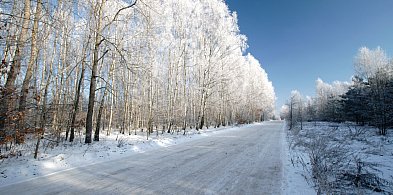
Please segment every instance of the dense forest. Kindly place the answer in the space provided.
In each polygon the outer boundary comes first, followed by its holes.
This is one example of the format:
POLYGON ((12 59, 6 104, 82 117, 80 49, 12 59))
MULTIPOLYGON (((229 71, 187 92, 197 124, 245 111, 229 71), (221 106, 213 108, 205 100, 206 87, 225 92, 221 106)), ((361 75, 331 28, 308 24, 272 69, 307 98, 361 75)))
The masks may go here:
POLYGON ((393 127, 393 59, 389 58, 383 49, 379 47, 375 49, 370 49, 366 47, 361 47, 354 59, 354 69, 356 74, 352 78, 352 82, 341 82, 337 81, 332 84, 325 83, 320 78, 316 82, 316 97, 303 97, 299 91, 295 90, 292 92, 287 105, 282 108, 282 113, 283 117, 288 119, 290 128, 294 126, 293 124, 300 124, 304 121, 324 121, 339 122, 350 121, 360 125, 366 124, 377 127, 380 135, 386 135, 387 129, 393 127))
POLYGON ((52 139, 58 143, 64 141, 73 142, 77 133, 85 136, 85 143, 99 140, 100 133, 110 134, 114 131, 131 135, 140 132, 145 132, 147 137, 154 131, 161 132, 186 131, 191 128, 198 129, 264 120, 273 116, 275 96, 273 87, 260 63, 250 54, 244 54, 247 47, 246 37, 240 33, 235 12, 231 12, 223 0, 75 0, 71 1, 65 0, 2 0, 0 10, 0 54, 1 58, 0 75, 0 141, 2 154, 17 144, 23 144, 28 136, 35 138, 37 150, 42 138, 52 139))

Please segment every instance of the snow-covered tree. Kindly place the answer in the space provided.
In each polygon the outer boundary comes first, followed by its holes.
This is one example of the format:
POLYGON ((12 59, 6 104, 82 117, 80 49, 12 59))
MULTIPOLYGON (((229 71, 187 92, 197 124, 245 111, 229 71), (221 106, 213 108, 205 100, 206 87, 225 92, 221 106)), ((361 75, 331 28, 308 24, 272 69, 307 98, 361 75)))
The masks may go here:
MULTIPOLYGON (((380 134, 385 135, 388 128, 393 127, 393 114, 392 110, 393 94, 393 60, 388 57, 383 49, 379 47, 375 49, 370 49, 366 47, 361 47, 355 58, 354 67, 357 75, 353 76, 352 82, 340 82, 336 81, 331 84, 326 83, 319 78, 316 81, 316 98, 308 98, 306 108, 308 120, 324 120, 337 122, 346 120, 355 122, 361 124, 367 123, 376 126, 379 130, 380 134)), ((293 103, 289 103, 288 110, 287 119, 292 119, 290 110, 293 103)), ((291 102, 294 98, 291 96, 291 102)))
MULTIPOLYGON (((186 133, 187 129, 192 128, 200 129, 208 127, 263 120, 273 116, 275 97, 273 86, 261 64, 250 54, 244 55, 247 45, 245 36, 241 34, 237 22, 237 13, 230 11, 223 0, 170 0, 166 1, 144 0, 92 0, 60 1, 48 4, 39 0, 35 2, 27 1, 14 1, 14 11, 9 6, 0 7, 11 14, 6 20, 17 20, 22 26, 7 26, 8 31, 0 30, 7 40, 18 36, 17 42, 6 41, 0 47, 2 62, 0 83, 5 92, 14 91, 1 97, 9 103, 1 103, 1 110, 17 110, 39 116, 39 121, 33 117, 26 117, 21 127, 36 128, 40 135, 50 136, 60 143, 64 138, 74 142, 75 131, 86 130, 85 142, 91 144, 94 130, 94 140, 98 141, 102 129, 108 134, 117 129, 124 134, 143 132, 148 137, 154 131, 164 130, 171 133, 181 129, 186 133), (10 17, 13 15, 26 15, 26 17, 10 17), (26 124, 40 124, 37 128, 26 124)), ((2 126, 0 139, 4 141, 4 127, 2 126)), ((15 130, 10 127, 10 135, 15 135, 15 130)), ((4 124, 6 115, 0 121, 4 124)))
POLYGON ((389 61, 384 50, 382 48, 378 47, 377 48, 373 50, 366 47, 361 47, 358 52, 358 53, 355 58, 354 66, 356 73, 364 79, 369 79, 369 78, 374 76, 378 71, 391 71, 392 66, 389 66, 389 61))

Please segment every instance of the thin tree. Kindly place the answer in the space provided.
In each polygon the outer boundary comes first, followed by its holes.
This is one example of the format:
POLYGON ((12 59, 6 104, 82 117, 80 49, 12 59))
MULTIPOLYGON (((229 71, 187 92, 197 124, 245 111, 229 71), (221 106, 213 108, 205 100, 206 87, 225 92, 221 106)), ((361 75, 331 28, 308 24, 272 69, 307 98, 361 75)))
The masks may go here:
POLYGON ((24 112, 26 108, 26 99, 29 93, 29 86, 31 78, 32 78, 34 65, 36 64, 36 62, 38 54, 37 39, 39 23, 41 16, 42 4, 42 0, 37 0, 36 10, 35 13, 33 26, 31 40, 31 52, 29 61, 21 89, 19 105, 19 110, 20 112, 24 112))
MULTIPOLYGON (((22 18, 22 24, 18 39, 14 53, 13 61, 11 65, 10 69, 7 75, 7 79, 4 88, 5 88, 5 92, 3 96, 4 101, 1 103, 1 107, 0 109, 1 113, 0 122, 0 129, 4 130, 4 128, 7 122, 7 119, 13 111, 15 104, 15 82, 18 75, 20 71, 23 54, 22 53, 26 42, 28 37, 28 33, 30 18, 31 13, 30 12, 31 0, 24 0, 24 6, 22 18)), ((6 134, 8 133, 3 133, 6 134)))
POLYGON ((95 31, 96 29, 94 42, 93 57, 92 68, 91 72, 90 85, 89 93, 88 110, 86 120, 86 132, 85 143, 91 143, 92 141, 93 116, 96 88, 97 74, 97 70, 99 58, 99 52, 100 46, 103 40, 101 36, 102 32, 101 26, 102 20, 103 11, 105 4, 106 0, 101 0, 101 3, 96 4, 95 13, 96 24, 95 31))

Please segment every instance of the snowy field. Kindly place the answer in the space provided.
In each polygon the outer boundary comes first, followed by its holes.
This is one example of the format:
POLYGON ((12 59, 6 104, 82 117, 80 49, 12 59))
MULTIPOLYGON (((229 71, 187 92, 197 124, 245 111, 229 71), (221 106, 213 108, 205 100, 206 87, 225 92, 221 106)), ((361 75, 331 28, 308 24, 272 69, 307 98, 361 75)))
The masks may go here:
MULTIPOLYGON (((290 164, 294 167, 286 172, 296 171, 295 177, 303 176, 309 184, 322 193, 339 194, 393 194, 392 186, 393 176, 393 136, 390 130, 387 136, 383 136, 377 135, 377 129, 370 127, 365 127, 357 126, 351 123, 341 123, 311 122, 304 124, 303 130, 296 130, 288 131, 288 136, 290 152, 290 164)), ((290 182, 295 179, 289 179, 290 182)))

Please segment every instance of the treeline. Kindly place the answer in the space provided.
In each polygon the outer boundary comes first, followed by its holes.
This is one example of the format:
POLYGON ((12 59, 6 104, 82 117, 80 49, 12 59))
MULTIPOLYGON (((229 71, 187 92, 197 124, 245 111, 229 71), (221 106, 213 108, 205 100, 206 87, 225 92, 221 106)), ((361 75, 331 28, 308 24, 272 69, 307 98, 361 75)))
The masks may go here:
POLYGON ((293 91, 287 105, 282 108, 282 116, 288 120, 291 129, 295 123, 302 125, 302 121, 331 121, 336 122, 351 121, 361 125, 367 124, 377 127, 381 135, 386 135, 387 129, 393 127, 393 59, 387 57, 386 53, 381 48, 371 49, 362 46, 359 50, 355 58, 354 67, 356 74, 352 79, 351 83, 345 82, 335 82, 331 85, 325 83, 319 78, 316 83, 316 97, 304 97, 297 91, 293 91))
POLYGON ((275 98, 273 86, 259 62, 249 54, 243 55, 247 46, 246 37, 239 32, 236 13, 230 12, 223 0, 170 0, 166 1, 146 0, 87 0, 65 1, 60 0, 38 1, 25 0, 21 1, 3 0, 0 6, 0 51, 1 55, 0 88, 0 141, 2 147, 16 143, 23 143, 27 134, 37 134, 37 149, 42 136, 46 136, 59 142, 63 140, 74 141, 76 131, 84 131, 85 143, 91 143, 94 134, 94 140, 98 141, 100 132, 105 131, 108 135, 114 130, 129 134, 144 130, 147 136, 155 130, 170 132, 181 129, 185 133, 188 128, 202 129, 202 127, 227 125, 257 121, 272 117, 275 98))

